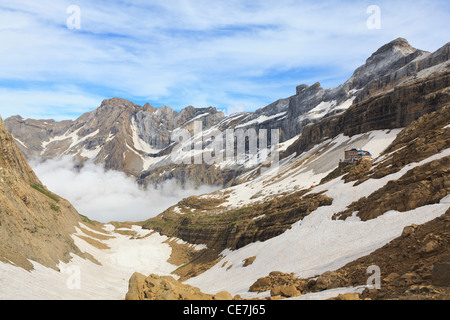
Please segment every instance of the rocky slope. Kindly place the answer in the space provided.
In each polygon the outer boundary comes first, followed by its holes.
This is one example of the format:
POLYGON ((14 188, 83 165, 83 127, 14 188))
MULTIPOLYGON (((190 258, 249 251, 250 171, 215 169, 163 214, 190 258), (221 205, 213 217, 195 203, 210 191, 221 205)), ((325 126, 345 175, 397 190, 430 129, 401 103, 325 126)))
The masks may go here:
POLYGON ((81 254, 70 235, 75 232, 75 226, 83 219, 69 202, 50 192, 39 180, 29 166, 25 158, 11 135, 5 128, 2 120, 0 119, 0 227, 0 261, 7 262, 20 266, 28 270, 34 269, 30 259, 55 270, 60 261, 70 261, 70 253, 81 254))

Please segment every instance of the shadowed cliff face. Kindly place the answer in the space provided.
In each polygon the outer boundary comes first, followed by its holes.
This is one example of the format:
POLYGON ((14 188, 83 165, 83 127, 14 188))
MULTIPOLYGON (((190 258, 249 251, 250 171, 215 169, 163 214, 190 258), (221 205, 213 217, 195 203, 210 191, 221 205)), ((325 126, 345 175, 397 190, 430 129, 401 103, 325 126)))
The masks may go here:
POLYGON ((57 269, 57 264, 61 261, 69 262, 71 253, 81 253, 75 245, 70 235, 75 232, 75 227, 81 219, 76 210, 65 200, 52 193, 43 186, 32 170, 10 134, 6 130, 0 118, 0 244, 0 261, 12 263, 30 270, 34 267, 28 260, 33 260, 45 266, 57 269))

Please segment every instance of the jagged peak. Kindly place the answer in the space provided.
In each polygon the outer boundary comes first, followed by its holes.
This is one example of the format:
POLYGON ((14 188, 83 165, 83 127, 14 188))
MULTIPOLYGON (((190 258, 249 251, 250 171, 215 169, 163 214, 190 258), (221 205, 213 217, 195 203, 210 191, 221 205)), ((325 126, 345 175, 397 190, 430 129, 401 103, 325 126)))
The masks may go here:
POLYGON ((398 38, 382 46, 367 59, 365 64, 356 69, 352 76, 346 84, 351 84, 349 88, 361 88, 372 80, 378 77, 392 72, 405 65, 408 61, 404 58, 409 56, 409 61, 424 52, 411 46, 405 38, 398 38))
POLYGON ((118 107, 122 106, 129 107, 134 107, 137 105, 132 102, 123 98, 115 97, 107 99, 106 99, 102 101, 100 108, 105 107, 118 107))
POLYGON ((394 49, 395 50, 408 51, 408 50, 413 52, 417 50, 416 48, 412 47, 406 39, 400 37, 384 45, 377 50, 373 55, 376 55, 386 51, 394 49))
POLYGON ((322 89, 320 82, 317 82, 310 86, 306 84, 303 84, 296 87, 296 95, 299 95, 304 94, 308 92, 312 92, 313 91, 322 89))

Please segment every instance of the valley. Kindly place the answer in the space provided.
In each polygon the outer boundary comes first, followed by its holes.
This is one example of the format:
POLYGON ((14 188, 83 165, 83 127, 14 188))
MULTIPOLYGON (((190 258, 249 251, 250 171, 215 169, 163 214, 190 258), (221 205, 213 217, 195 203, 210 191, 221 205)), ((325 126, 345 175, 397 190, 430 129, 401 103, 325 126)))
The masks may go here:
MULTIPOLYGON (((0 240, 5 244, 0 251, 0 299, 217 300, 259 299, 264 300, 290 299, 294 300, 350 298, 357 299, 448 299, 449 238, 447 229, 450 203, 450 71, 448 43, 432 53, 411 47, 406 39, 398 38, 381 47, 360 66, 346 82, 335 88, 325 89, 319 84, 297 86, 295 95, 281 99, 255 111, 227 115, 214 107, 200 108, 189 106, 178 111, 166 106, 157 108, 147 104, 140 106, 122 98, 105 99, 100 107, 72 121, 36 120, 13 116, 0 123, 0 181, 1 189, 0 240), (215 190, 184 196, 147 218, 145 208, 140 222, 127 219, 100 222, 80 211, 40 181, 29 164, 37 159, 40 163, 69 159, 75 172, 81 173, 90 166, 109 172, 119 172, 136 183, 136 188, 152 192, 152 187, 171 182, 174 189, 210 187, 215 190), (239 140, 227 139, 227 134, 240 129, 267 134, 269 145, 256 144, 250 133, 242 145, 249 148, 255 143, 255 153, 239 152, 239 140), (379 267, 381 289, 369 288, 367 270, 372 266, 379 267), (371 158, 356 162, 345 156, 349 150, 369 152, 371 158), (216 163, 188 161, 211 156, 212 152, 226 156, 216 163), (170 137, 184 131, 186 138, 175 142, 170 137), (199 124, 205 130, 199 134, 196 129, 199 124), (177 159, 186 160, 174 163, 174 152, 177 159)), ((165 200, 163 195, 154 197, 155 206, 165 200)))

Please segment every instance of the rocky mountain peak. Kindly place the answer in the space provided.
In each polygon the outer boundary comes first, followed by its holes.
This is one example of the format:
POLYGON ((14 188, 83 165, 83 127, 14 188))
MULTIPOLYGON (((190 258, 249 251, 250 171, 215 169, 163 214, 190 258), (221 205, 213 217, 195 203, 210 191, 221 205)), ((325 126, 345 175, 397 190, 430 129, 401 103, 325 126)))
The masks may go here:
POLYGON ((143 109, 144 111, 149 112, 153 112, 157 110, 158 109, 154 107, 149 103, 148 102, 144 104, 143 109))
POLYGON ((114 97, 112 98, 103 100, 101 104, 100 108, 105 107, 134 107, 135 105, 134 103, 128 100, 122 98, 114 97))
POLYGON ((307 85, 308 84, 303 84, 296 87, 296 95, 302 95, 308 92, 313 92, 321 89, 322 88, 319 82, 317 82, 311 86, 307 85))
POLYGON ((426 53, 411 46, 405 38, 397 38, 381 47, 367 59, 365 64, 356 69, 354 73, 347 83, 349 84, 351 89, 360 89, 373 80, 385 75, 387 75, 401 68, 421 55, 426 53))
POLYGON ((365 67, 371 70, 376 71, 380 71, 377 69, 385 69, 382 71, 387 71, 391 68, 386 68, 391 64, 399 59, 410 55, 416 52, 420 51, 410 45, 406 39, 402 38, 397 38, 381 47, 366 60, 365 67))

